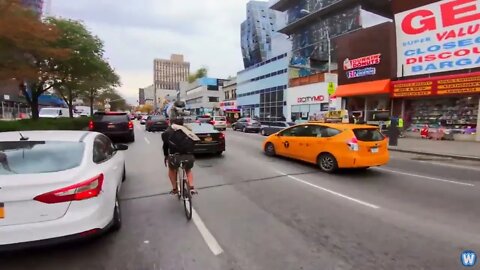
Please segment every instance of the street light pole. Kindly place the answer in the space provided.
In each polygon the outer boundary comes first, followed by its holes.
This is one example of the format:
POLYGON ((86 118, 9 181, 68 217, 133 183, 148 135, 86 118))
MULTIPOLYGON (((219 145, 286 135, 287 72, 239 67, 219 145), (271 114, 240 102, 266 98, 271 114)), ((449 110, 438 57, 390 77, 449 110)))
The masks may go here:
POLYGON ((332 63, 331 54, 331 42, 329 32, 328 26, 325 23, 325 29, 327 42, 328 56, 328 73, 331 73, 331 61, 332 63))

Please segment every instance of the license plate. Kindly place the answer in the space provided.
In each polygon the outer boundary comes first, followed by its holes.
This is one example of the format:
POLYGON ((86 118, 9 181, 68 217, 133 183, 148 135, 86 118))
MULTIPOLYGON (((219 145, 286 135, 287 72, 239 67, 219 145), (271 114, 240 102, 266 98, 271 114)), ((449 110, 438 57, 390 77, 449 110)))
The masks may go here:
POLYGON ((107 128, 115 128, 115 125, 111 124, 107 126, 109 127, 107 128))
POLYGON ((378 153, 379 151, 379 149, 377 148, 371 148, 371 153, 378 153))
POLYGON ((212 141, 212 137, 207 137, 203 140, 206 142, 211 142, 212 141))
POLYGON ((5 212, 4 203, 0 203, 0 219, 6 218, 5 217, 5 212))

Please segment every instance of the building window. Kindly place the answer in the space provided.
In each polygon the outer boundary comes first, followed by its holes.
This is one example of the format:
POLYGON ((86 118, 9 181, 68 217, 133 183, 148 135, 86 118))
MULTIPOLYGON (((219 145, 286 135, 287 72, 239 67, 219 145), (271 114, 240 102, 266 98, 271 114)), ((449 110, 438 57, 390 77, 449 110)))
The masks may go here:
POLYGON ((217 97, 209 97, 209 102, 219 102, 219 98, 217 97))

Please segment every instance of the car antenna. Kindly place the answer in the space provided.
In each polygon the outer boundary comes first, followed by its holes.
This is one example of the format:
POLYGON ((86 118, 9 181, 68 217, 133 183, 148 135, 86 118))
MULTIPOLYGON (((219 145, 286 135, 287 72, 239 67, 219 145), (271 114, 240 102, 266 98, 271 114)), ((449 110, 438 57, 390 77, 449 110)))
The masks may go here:
POLYGON ((20 139, 21 141, 25 141, 30 139, 28 137, 24 137, 22 133, 19 132, 21 138, 20 139))

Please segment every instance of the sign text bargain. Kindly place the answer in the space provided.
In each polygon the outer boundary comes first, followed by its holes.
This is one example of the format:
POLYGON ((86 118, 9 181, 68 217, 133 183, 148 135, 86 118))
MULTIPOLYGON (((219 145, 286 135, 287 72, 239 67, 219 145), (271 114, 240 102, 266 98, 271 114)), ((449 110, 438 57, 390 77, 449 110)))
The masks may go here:
POLYGON ((397 39, 398 77, 433 73, 480 67, 480 0, 443 0, 441 1, 395 15, 397 39))

